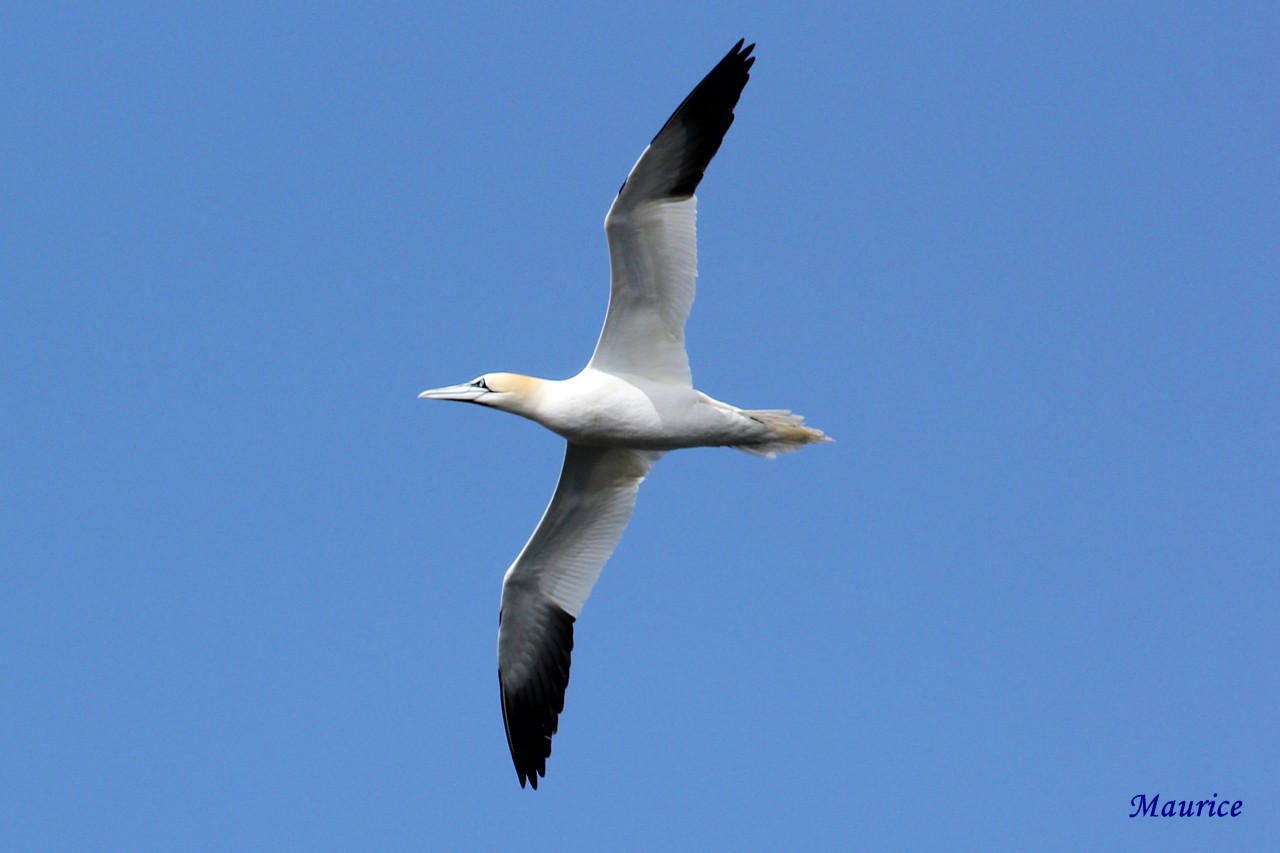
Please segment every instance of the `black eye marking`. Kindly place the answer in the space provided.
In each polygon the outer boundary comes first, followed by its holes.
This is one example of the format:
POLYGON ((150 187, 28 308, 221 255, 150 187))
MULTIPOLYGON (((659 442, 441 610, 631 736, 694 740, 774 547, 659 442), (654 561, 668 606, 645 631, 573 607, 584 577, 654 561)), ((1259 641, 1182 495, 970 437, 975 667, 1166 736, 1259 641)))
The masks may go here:
POLYGON ((473 386, 487 391, 491 390, 483 377, 474 380, 471 384, 473 386))

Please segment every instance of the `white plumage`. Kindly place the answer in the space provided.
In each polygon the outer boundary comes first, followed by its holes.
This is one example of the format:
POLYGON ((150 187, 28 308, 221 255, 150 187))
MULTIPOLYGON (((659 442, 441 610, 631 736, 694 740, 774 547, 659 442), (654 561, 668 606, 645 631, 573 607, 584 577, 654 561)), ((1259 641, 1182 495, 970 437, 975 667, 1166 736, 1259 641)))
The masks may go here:
POLYGON ((563 436, 568 443, 559 483, 542 520, 503 578, 498 645, 500 692, 509 746, 521 786, 543 775, 568 681, 573 624, 630 518, 640 482, 664 451, 697 446, 727 446, 767 457, 827 439, 821 431, 804 426, 803 419, 784 410, 743 410, 694 390, 684 342, 684 326, 693 302, 696 274, 696 187, 733 120, 733 110, 748 79, 753 47, 739 41, 680 105, 637 161, 605 218, 611 269, 610 302, 592 360, 576 377, 556 381, 508 373, 488 373, 468 383, 422 392, 422 398, 471 402, 521 415, 563 436))

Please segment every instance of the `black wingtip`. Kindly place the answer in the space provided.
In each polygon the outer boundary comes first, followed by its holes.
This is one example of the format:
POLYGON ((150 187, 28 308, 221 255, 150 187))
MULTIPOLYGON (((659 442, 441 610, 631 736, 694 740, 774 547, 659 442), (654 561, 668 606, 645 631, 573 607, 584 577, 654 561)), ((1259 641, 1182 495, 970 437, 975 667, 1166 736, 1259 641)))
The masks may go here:
POLYGON ((522 790, 527 784, 537 791, 539 776, 545 777, 546 761, 551 753, 551 740, 558 728, 558 716, 563 710, 571 659, 574 617, 559 607, 548 603, 545 616, 547 620, 545 641, 533 660, 533 668, 519 684, 509 684, 499 668, 500 693, 504 725, 513 762, 522 790))
POLYGON ((704 174, 706 167, 719 149, 726 133, 734 120, 734 110, 748 81, 755 58, 751 54, 755 47, 754 43, 744 46, 745 38, 736 43, 688 95, 654 138, 655 144, 667 129, 675 125, 682 125, 688 135, 689 148, 685 166, 668 191, 670 197, 685 197, 693 195, 704 174))

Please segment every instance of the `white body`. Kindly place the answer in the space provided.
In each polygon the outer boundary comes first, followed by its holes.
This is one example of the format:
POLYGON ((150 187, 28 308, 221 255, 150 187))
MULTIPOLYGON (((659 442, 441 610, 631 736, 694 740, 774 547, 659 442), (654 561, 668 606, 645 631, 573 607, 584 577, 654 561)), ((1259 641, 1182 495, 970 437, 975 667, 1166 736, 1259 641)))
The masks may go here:
POLYGON ((737 408, 714 399, 687 385, 655 381, 633 375, 616 375, 589 367, 567 380, 536 382, 536 390, 516 412, 535 421, 573 443, 595 447, 620 447, 659 451, 706 446, 733 446, 766 441, 771 435, 768 427, 737 408))

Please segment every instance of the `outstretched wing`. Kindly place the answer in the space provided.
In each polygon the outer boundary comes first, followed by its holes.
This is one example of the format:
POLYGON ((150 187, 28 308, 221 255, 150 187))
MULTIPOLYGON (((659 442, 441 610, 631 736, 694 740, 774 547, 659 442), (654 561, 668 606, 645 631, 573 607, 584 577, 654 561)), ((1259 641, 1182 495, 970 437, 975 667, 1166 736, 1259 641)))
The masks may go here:
POLYGON ((590 448, 569 443, 557 488, 536 530, 503 579, 498 640, 498 666, 504 723, 512 757, 522 788, 528 779, 536 790, 539 776, 545 776, 545 763, 564 702, 573 644, 573 623, 630 518, 640 482, 661 453, 613 448, 590 448))
POLYGON ((677 108, 634 165, 605 219, 611 262, 611 293, 606 319, 589 367, 616 374, 632 374, 659 381, 691 385, 691 375, 684 346, 684 326, 693 302, 696 274, 696 199, 693 194, 734 119, 734 109, 749 78, 754 44, 744 47, 741 39, 677 108))

